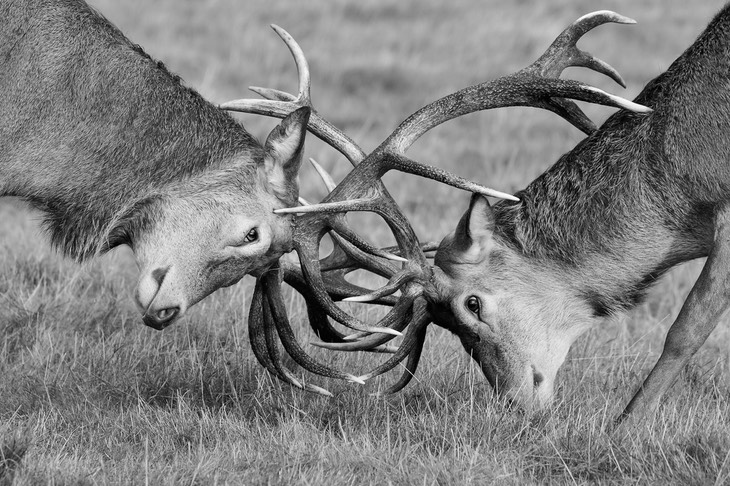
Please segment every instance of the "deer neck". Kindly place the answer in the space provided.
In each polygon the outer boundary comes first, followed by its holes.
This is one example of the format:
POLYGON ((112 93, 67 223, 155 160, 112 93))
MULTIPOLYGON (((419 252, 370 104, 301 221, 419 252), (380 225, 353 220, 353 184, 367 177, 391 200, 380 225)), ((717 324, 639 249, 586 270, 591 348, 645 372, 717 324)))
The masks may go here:
POLYGON ((633 306, 640 301, 646 289, 671 267, 681 262, 706 255, 712 238, 711 213, 698 213, 686 218, 694 210, 691 201, 678 196, 652 168, 651 154, 657 153, 650 126, 637 121, 630 115, 621 115, 618 120, 608 120, 612 128, 586 139, 517 195, 520 199, 518 203, 500 202, 495 207, 497 233, 528 259, 556 273, 556 278, 569 280, 577 295, 586 299, 597 316, 607 315, 633 306), (689 227, 683 220, 693 221, 689 227))

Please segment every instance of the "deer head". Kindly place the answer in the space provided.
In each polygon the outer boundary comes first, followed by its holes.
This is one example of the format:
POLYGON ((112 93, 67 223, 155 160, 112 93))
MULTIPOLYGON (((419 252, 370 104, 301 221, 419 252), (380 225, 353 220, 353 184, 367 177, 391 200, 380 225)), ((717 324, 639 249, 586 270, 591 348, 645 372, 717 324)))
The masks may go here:
POLYGON ((0 35, 12 49, 6 52, 0 84, 0 196, 18 196, 41 210, 54 245, 79 262, 121 244, 131 245, 142 273, 134 296, 147 324, 160 330, 184 314, 187 309, 220 286, 230 285, 248 273, 258 273, 291 249, 292 215, 274 215, 273 210, 296 205, 299 190, 297 180, 310 110, 306 106, 289 114, 271 133, 263 146, 230 116, 186 86, 161 63, 151 58, 82 1, 64 2, 7 2, 0 5, 0 35))
MULTIPOLYGON (((269 135, 262 150, 254 151, 253 164, 248 156, 229 162, 225 168, 175 183, 142 209, 134 212, 137 219, 148 216, 155 224, 129 238, 141 272, 135 294, 135 300, 146 324, 157 329, 162 329, 184 314, 186 310, 218 288, 231 285, 247 274, 257 275, 274 262, 284 253, 291 251, 292 216, 278 215, 272 211, 296 204, 299 192, 298 180, 309 110, 305 107, 292 112, 269 135)), ((127 231, 129 225, 121 224, 113 232, 127 231)))
MULTIPOLYGON (((509 106, 535 106, 555 112, 588 134, 596 128, 570 98, 645 113, 650 109, 575 81, 558 79, 567 66, 583 66, 605 74, 623 86, 623 80, 612 67, 575 47, 577 40, 590 29, 607 22, 634 23, 630 20, 607 10, 583 16, 564 31, 535 63, 515 74, 460 90, 425 106, 407 118, 377 149, 367 155, 345 135, 314 113, 308 129, 345 155, 355 167, 338 186, 315 164, 330 192, 322 203, 277 210, 277 214, 296 213, 294 245, 301 265, 281 263, 259 279, 249 317, 251 345, 259 361, 273 374, 295 386, 326 394, 326 390, 302 382, 281 363, 276 334, 297 364, 314 373, 359 383, 385 372, 407 359, 403 376, 384 393, 396 392, 406 385, 416 371, 428 324, 433 321, 455 332, 497 390, 527 407, 549 401, 554 375, 568 348, 565 339, 529 334, 530 326, 546 318, 542 313, 573 312, 548 296, 536 300, 528 293, 515 300, 514 289, 529 282, 533 286, 560 284, 534 270, 527 261, 494 231, 494 217, 485 196, 517 201, 514 197, 408 159, 404 154, 411 144, 430 129, 450 119, 480 110, 509 106), (419 243, 410 225, 381 182, 381 177, 391 169, 427 177, 474 193, 470 207, 455 231, 439 245, 419 243), (293 338, 279 290, 282 278, 300 292, 307 302, 310 324, 322 341, 316 345, 334 350, 388 352, 394 356, 372 371, 358 377, 331 368, 308 357, 293 338), (394 235, 399 247, 380 250, 361 238, 347 225, 343 212, 372 211, 383 217, 394 235), (392 310, 374 326, 364 323, 337 307, 335 300, 370 302, 392 306, 392 310), (360 268, 390 279, 384 287, 371 291, 349 283, 344 276, 360 268), (333 253, 319 260, 319 242, 328 233, 336 244, 333 253), (514 262, 520 270, 502 278, 497 269, 514 262), (355 331, 348 336, 333 326, 329 318, 355 331), (386 344, 406 332, 399 347, 386 344), (435 265, 428 264, 427 255, 437 249, 435 265), (550 359, 542 350, 553 346, 550 359)), ((301 89, 299 98, 271 89, 251 88, 268 100, 240 100, 222 105, 227 109, 281 117, 297 106, 311 106, 308 85, 301 89)), ((275 27, 294 55, 300 73, 306 69, 306 59, 290 35, 275 27)))
POLYGON ((469 206, 455 230, 441 242, 435 255, 435 291, 430 299, 429 310, 435 323, 450 330, 459 337, 466 351, 476 360, 491 385, 503 396, 524 408, 543 407, 551 401, 556 374, 573 342, 592 321, 591 311, 582 299, 570 298, 575 294, 570 276, 559 268, 546 268, 546 264, 528 257, 497 231, 493 210, 484 196, 473 195, 469 206))

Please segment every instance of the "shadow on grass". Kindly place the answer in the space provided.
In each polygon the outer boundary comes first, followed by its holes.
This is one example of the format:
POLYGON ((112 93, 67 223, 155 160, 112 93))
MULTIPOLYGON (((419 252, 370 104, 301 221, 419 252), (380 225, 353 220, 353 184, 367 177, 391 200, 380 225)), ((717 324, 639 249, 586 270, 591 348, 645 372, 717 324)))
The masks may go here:
POLYGON ((22 460, 26 453, 29 445, 27 440, 15 436, 8 438, 4 438, 0 447, 0 486, 3 486, 12 484, 15 472, 21 464, 22 460))

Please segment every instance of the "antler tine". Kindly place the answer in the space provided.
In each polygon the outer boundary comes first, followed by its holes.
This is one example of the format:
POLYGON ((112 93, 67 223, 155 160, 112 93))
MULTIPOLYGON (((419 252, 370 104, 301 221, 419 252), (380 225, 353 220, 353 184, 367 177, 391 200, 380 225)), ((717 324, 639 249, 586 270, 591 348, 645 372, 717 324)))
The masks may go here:
POLYGON ((322 180, 329 193, 336 188, 337 184, 328 172, 318 163, 314 159, 310 157, 309 160, 310 163, 316 171, 322 180))
POLYGON ((570 122, 573 125, 587 135, 591 134, 598 129, 590 118, 589 119, 578 106, 577 104, 570 100, 562 98, 554 98, 545 103, 544 108, 551 111, 570 122))
MULTIPOLYGON (((365 294, 370 292, 371 290, 348 282, 344 277, 348 273, 358 268, 355 267, 349 267, 345 268, 338 268, 330 270, 323 270, 324 280, 326 291, 331 297, 333 301, 340 301, 346 298, 365 294)), ((309 285, 302 273, 301 269, 297 266, 287 262, 280 262, 284 271, 284 281, 304 296, 307 303, 314 299, 316 301, 309 290, 309 285)), ((381 297, 371 302, 375 304, 393 307, 397 301, 395 297, 390 295, 381 297)))
POLYGON ((389 371, 411 354, 414 349, 422 348, 424 340, 426 328, 431 321, 431 319, 425 309, 425 304, 419 307, 419 312, 415 313, 404 339, 396 353, 387 361, 368 373, 359 377, 364 380, 368 380, 374 377, 389 371))
POLYGON ((298 71, 299 93, 297 97, 285 92, 269 88, 251 87, 252 91, 266 98, 265 100, 247 99, 234 100, 218 105, 221 109, 246 113, 250 113, 279 118, 283 118, 299 107, 308 106, 312 110, 308 124, 308 130, 316 136, 340 152, 354 165, 359 164, 366 156, 365 152, 349 137, 342 131, 320 116, 313 107, 310 94, 311 78, 308 63, 302 49, 292 36, 281 27, 272 24, 273 29, 285 43, 293 56, 298 71))
POLYGON ((344 342, 345 335, 340 332, 331 325, 326 313, 317 303, 309 293, 307 284, 300 277, 292 278, 285 273, 284 280, 305 298, 309 324, 315 333, 322 341, 339 343, 344 342))
MULTIPOLYGON (((635 24, 635 20, 620 15, 611 11, 604 10, 590 13, 578 19, 561 33, 541 57, 530 66, 522 71, 527 72, 537 72, 542 76, 559 77, 564 69, 571 66, 585 67, 605 75, 609 77, 625 89, 626 85, 619 72, 607 63, 577 48, 576 42, 589 31, 600 25, 611 22, 623 24, 635 24)), ((554 98, 545 107, 567 120, 583 132, 589 134, 596 130, 596 126, 590 120, 574 102, 566 99, 554 98)))
POLYGON ((376 290, 363 295, 349 297, 342 300, 352 302, 371 302, 375 300, 392 294, 400 290, 403 285, 414 280, 420 276, 420 272, 416 272, 411 269, 403 269, 391 278, 386 285, 383 286, 376 290))
MULTIPOLYGON (((340 351, 371 351, 395 338, 393 335, 368 333, 357 333, 350 336, 344 336, 342 342, 312 342, 312 344, 323 348, 340 351)), ((397 301, 393 309, 385 318, 395 331, 403 331, 412 319, 413 311, 413 305, 420 292, 410 289, 407 293, 397 301)))
POLYGON ((249 90, 259 95, 263 98, 270 100, 276 100, 281 101, 292 102, 297 101, 297 97, 294 96, 289 93, 279 90, 271 88, 258 87, 254 86, 250 86, 249 90))
POLYGON ((325 396, 332 397, 333 395, 326 389, 314 385, 301 383, 281 362, 275 335, 276 331, 271 322, 271 312, 267 301, 264 297, 262 286, 257 282, 252 301, 249 319, 249 334, 254 354, 259 362, 272 374, 283 381, 295 387, 325 396))
POLYGON ((285 367, 281 361, 281 355, 278 348, 277 338, 277 331, 273 321, 272 311, 270 304, 264 296, 263 310, 264 322, 264 328, 268 351, 272 362, 280 374, 278 376, 283 378, 286 382, 294 385, 299 384, 299 388, 322 395, 329 397, 333 396, 331 392, 321 387, 307 383, 300 382, 290 370, 285 367))
MULTIPOLYGON (((251 303, 248 320, 249 330, 249 338, 254 355, 262 366, 272 374, 280 379, 288 382, 273 364, 268 352, 264 328, 264 316, 263 303, 264 299, 260 283, 257 281, 251 303)), ((293 386, 300 388, 302 387, 298 380, 294 380, 293 386)))
POLYGON ((282 298, 280 285, 281 271, 277 266, 260 277, 263 290, 267 297, 270 308, 271 316, 283 345, 288 354, 301 366, 308 371, 323 376, 341 379, 360 384, 365 382, 353 375, 336 370, 318 362, 308 355, 298 344, 290 325, 282 298))
MULTIPOLYGON (((355 352, 356 351, 371 351, 385 344, 394 338, 393 336, 381 334, 371 334, 366 337, 358 341, 332 342, 322 342, 312 341, 311 344, 315 346, 335 351, 355 352)), ((407 327, 409 321, 403 320, 393 328, 402 331, 407 327)))
MULTIPOLYGON (((338 221, 339 218, 333 218, 333 227, 330 236, 337 240, 345 249, 346 254, 351 255, 348 247, 343 240, 365 253, 377 257, 396 262, 407 263, 408 260, 386 250, 375 247, 363 239, 343 222, 338 221)), ((357 258, 352 259, 359 262, 357 258)), ((388 276, 392 275, 392 271, 388 276)), ((371 259, 369 261, 375 261, 371 259)))
POLYGON ((305 103, 311 106, 311 95, 310 91, 311 79, 308 61, 307 61, 302 49, 294 39, 287 31, 275 24, 271 24, 272 28, 286 44, 294 58, 296 66, 298 71, 299 85, 298 99, 301 103, 305 103))
POLYGON ((408 385, 416 373, 421 356, 426 337, 427 325, 424 325, 415 331, 415 343, 409 354, 404 370, 399 380, 384 391, 371 394, 375 396, 381 396, 396 393, 408 385))
POLYGON ((538 70, 544 76, 558 77, 565 68, 572 66, 586 67, 609 77, 624 88, 627 86, 618 71, 603 61, 594 57, 589 53, 578 49, 576 44, 579 39, 589 31, 600 25, 607 23, 636 24, 635 20, 629 18, 608 10, 603 10, 590 13, 579 18, 563 31, 555 40, 542 56, 524 71, 538 70))

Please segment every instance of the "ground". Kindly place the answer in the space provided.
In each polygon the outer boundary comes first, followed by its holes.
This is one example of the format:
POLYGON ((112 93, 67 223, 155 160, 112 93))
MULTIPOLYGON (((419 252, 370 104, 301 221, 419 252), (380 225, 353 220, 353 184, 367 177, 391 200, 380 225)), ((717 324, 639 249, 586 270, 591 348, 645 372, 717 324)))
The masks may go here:
MULTIPOLYGON (((639 309, 593 330, 577 342, 560 374, 556 404, 544 413, 529 415, 513 412, 501 404, 455 338, 440 328, 430 330, 418 376, 406 390, 385 400, 368 395, 396 378, 389 375, 366 387, 313 378, 336 393, 332 399, 304 394, 276 381, 256 363, 247 341, 246 316, 253 283, 249 278, 206 299, 173 327, 160 333, 143 326, 130 297, 137 273, 129 249, 119 249, 93 263, 78 267, 51 249, 34 213, 18 200, 0 201, 0 484, 527 484, 542 483, 659 484, 724 484, 730 482, 730 416, 727 321, 723 321, 668 394, 659 416, 616 431, 611 424, 656 359, 666 332, 703 264, 699 261, 681 266, 662 279, 639 309)), ((703 29, 722 2, 653 1, 415 1, 186 1, 98 0, 91 2, 130 37, 215 103, 246 96, 249 84, 295 90, 296 73, 288 52, 268 26, 272 22, 289 30, 302 45, 312 65, 314 103, 320 112, 369 150, 375 147, 408 113, 450 91, 520 69, 534 60, 566 25, 589 11, 609 8, 639 21, 637 26, 607 25, 590 34, 580 45, 617 67, 627 81, 626 90, 599 76, 571 69, 565 73, 629 98, 669 65, 703 29)), ((466 116, 429 132, 408 155, 507 192, 521 188, 584 136, 550 113, 514 108, 466 116)), ((468 194, 409 176, 389 176, 385 181, 423 239, 438 240, 451 230, 468 203, 468 194)), ((340 180, 350 168, 345 160, 310 136, 306 150, 340 180)), ((334 354, 307 348, 319 358, 342 368, 365 371, 383 357, 334 354)), ((302 302, 292 294, 288 309, 302 343, 311 339, 302 302)), ((325 191, 308 166, 301 172, 304 197, 319 200, 325 191)), ((362 217, 358 226, 370 238, 386 245, 389 238, 378 221, 362 217)), ((263 139, 275 122, 254 116, 240 118, 252 133, 263 139)), ((613 110, 587 106, 588 116, 600 122, 613 110)))

